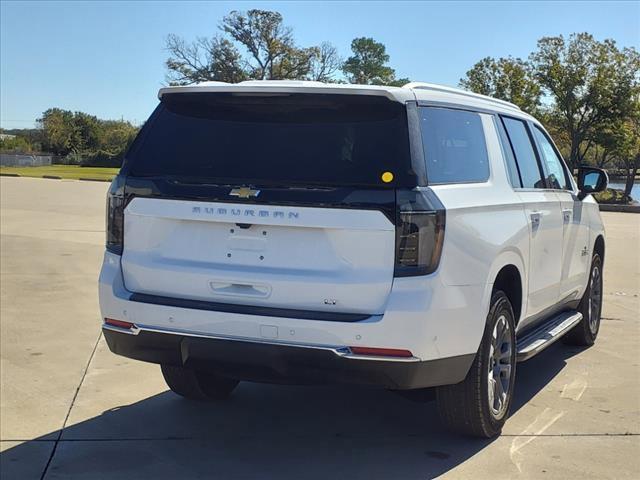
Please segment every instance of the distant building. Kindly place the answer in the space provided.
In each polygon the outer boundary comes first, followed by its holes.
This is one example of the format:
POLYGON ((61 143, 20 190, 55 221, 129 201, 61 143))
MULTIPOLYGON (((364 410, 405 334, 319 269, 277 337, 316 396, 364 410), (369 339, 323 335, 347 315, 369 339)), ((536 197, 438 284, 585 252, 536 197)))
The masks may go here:
POLYGON ((6 140, 13 139, 17 136, 16 135, 0 133, 0 140, 6 140))

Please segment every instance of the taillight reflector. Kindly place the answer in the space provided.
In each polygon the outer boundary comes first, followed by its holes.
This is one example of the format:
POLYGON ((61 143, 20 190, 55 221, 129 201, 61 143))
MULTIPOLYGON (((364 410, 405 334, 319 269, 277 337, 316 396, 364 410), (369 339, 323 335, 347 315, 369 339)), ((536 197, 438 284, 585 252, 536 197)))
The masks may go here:
POLYGON ((105 324, 113 326, 120 328, 129 329, 131 329, 134 325, 133 323, 114 319, 109 318, 105 318, 104 320, 105 324))
POLYGON ((378 356, 401 357, 414 357, 411 351, 399 349, 380 348, 368 347, 359 347, 353 346, 349 347, 350 351, 354 354, 361 355, 378 356))

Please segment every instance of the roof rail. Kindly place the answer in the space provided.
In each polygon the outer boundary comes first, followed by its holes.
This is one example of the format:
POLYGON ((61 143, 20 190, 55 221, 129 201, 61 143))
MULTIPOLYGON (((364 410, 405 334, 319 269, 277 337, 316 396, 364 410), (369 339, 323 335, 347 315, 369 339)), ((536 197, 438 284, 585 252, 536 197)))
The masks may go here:
POLYGON ((460 95, 493 103, 512 109, 521 110, 518 106, 510 102, 498 99, 488 96, 471 92, 466 90, 456 88, 443 85, 420 82, 411 82, 402 86, 403 88, 414 89, 420 89, 436 91, 460 95))

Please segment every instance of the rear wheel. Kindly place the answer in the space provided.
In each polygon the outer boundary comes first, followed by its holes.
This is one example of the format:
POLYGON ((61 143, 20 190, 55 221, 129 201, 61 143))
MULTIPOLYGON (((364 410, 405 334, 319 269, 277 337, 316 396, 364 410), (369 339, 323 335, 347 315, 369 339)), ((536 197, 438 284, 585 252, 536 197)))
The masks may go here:
POLYGON ((515 373, 516 350, 514 313, 511 304, 505 293, 501 291, 497 291, 492 294, 491 304, 482 341, 475 359, 465 379, 460 383, 436 388, 437 407, 443 423, 451 429, 463 434, 479 437, 492 437, 499 434, 507 418, 513 396, 515 373))
POLYGON ((569 332, 561 339, 565 344, 583 346, 589 346, 593 345, 599 331, 601 316, 603 293, 603 286, 602 263, 599 254, 595 253, 592 259, 591 269, 588 284, 582 299, 577 309, 583 316, 582 320, 569 332))
POLYGON ((183 367, 167 365, 161 365, 161 369, 164 379, 171 390, 175 393, 191 400, 208 401, 222 400, 228 398, 231 393, 239 383, 238 380, 231 379, 207 373, 200 372, 183 367))

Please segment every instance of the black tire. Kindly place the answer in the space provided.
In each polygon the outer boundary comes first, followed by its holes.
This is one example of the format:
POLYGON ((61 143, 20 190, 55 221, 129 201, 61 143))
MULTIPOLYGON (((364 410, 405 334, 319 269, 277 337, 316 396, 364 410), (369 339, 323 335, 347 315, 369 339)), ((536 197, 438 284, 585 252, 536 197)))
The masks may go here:
POLYGON ((593 345, 599 331, 602 310, 603 288, 603 278, 602 261, 598 253, 594 253, 592 260, 588 283, 580 303, 577 310, 583 315, 583 319, 561 339, 566 345, 585 346, 589 346, 593 345))
POLYGON ((239 383, 238 380, 231 379, 196 371, 183 367, 167 365, 161 365, 161 370, 166 383, 173 392, 188 399, 202 401, 217 401, 226 399, 239 383))
POLYGON ((487 438, 493 437, 499 434, 508 416, 513 397, 515 376, 516 354, 515 323, 512 305, 504 292, 496 290, 492 295, 490 308, 483 337, 475 359, 465 379, 457 384, 438 387, 436 391, 437 408, 442 421, 451 430, 466 435, 487 438), (506 382, 506 391, 499 409, 494 409, 496 402, 494 393, 492 406, 489 394, 489 369, 493 379, 497 369, 499 373, 495 388, 504 388, 506 382), (492 348, 494 329, 504 328, 504 334, 498 333, 499 349, 492 348), (501 350, 500 361, 495 363, 496 350, 501 350), (506 372, 506 361, 510 363, 506 372))

